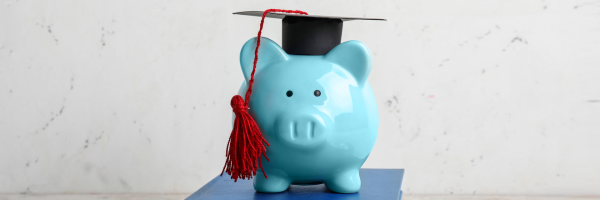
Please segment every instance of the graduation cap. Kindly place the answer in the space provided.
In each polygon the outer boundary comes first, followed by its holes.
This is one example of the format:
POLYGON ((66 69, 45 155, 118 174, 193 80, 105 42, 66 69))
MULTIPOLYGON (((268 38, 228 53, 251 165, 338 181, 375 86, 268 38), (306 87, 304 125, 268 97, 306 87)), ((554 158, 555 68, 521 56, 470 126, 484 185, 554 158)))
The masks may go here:
MULTIPOLYGON (((364 20, 383 21, 387 19, 371 18, 349 17, 314 15, 305 15, 294 13, 276 13, 270 12, 265 16, 268 18, 273 18, 282 19, 282 47, 286 53, 297 55, 325 55, 332 49, 341 43, 343 24, 344 21, 364 20)), ((242 15, 262 17, 264 12, 265 11, 245 11, 232 13, 238 15, 242 15)))
POLYGON ((287 54, 302 55, 325 55, 332 49, 341 43, 342 30, 344 21, 359 20, 376 20, 385 21, 385 19, 367 18, 342 17, 315 15, 309 15, 305 12, 296 10, 269 9, 265 11, 255 11, 237 12, 232 14, 262 17, 257 39, 253 69, 248 85, 249 85, 244 98, 239 95, 235 95, 230 102, 235 116, 233 128, 227 147, 226 162, 221 175, 226 171, 236 182, 238 178, 244 179, 253 177, 259 168, 263 171, 263 175, 268 178, 262 167, 262 155, 269 161, 266 155, 266 149, 264 144, 270 145, 263 137, 258 126, 252 117, 247 111, 252 91, 254 79, 254 74, 258 60, 258 49, 260 45, 261 34, 265 17, 282 19, 282 48, 287 54))

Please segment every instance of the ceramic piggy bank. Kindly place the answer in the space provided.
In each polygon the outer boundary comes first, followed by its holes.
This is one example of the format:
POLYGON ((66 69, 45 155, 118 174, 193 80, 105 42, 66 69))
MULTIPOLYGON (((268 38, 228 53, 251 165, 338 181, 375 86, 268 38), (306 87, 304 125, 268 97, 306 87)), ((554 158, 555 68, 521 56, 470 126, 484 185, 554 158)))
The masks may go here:
MULTIPOLYGON (((256 191, 272 193, 285 191, 291 184, 307 185, 324 183, 328 189, 340 193, 355 193, 361 188, 359 170, 369 155, 375 143, 378 130, 378 114, 375 97, 367 79, 371 70, 372 57, 366 45, 358 41, 347 41, 336 46, 325 55, 288 55, 278 44, 267 38, 262 38, 258 54, 259 60, 256 68, 254 85, 248 112, 254 118, 264 137, 270 144, 267 148, 266 154, 270 161, 261 158, 267 178, 259 170, 253 181, 256 191)), ((239 90, 239 95, 245 96, 253 66, 257 38, 251 38, 242 48, 240 58, 241 67, 246 80, 239 90)))

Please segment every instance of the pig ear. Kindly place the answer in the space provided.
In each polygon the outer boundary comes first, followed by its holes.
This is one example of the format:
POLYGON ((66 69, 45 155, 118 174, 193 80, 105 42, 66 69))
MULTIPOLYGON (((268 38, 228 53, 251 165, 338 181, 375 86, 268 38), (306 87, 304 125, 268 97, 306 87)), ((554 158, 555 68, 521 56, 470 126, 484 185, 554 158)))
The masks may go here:
POLYGON ((348 41, 338 45, 325 55, 325 59, 326 59, 340 66, 345 69, 352 74, 359 85, 362 86, 365 84, 370 73, 372 65, 372 59, 370 51, 367 46, 363 43, 358 41, 348 41))
MULTIPOLYGON (((288 55, 278 44, 271 40, 265 37, 261 37, 261 42, 258 54, 259 59, 258 60, 256 68, 256 73, 266 66, 268 66, 270 63, 284 61, 288 60, 288 55)), ((252 73, 255 56, 255 52, 256 48, 257 38, 255 37, 247 41, 242 48, 240 55, 240 63, 242 71, 246 80, 249 81, 252 73)))

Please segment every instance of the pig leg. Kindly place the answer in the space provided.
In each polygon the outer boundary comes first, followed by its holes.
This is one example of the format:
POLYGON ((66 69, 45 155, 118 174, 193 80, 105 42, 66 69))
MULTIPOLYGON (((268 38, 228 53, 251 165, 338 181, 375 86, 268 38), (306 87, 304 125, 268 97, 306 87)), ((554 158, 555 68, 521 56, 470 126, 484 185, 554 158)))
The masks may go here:
POLYGON ((277 170, 271 170, 267 173, 268 177, 266 179, 260 169, 254 179, 254 186, 255 190, 259 192, 272 193, 282 192, 286 190, 290 185, 291 181, 286 174, 281 172, 277 170))
POLYGON ((358 170, 348 170, 337 174, 333 176, 328 180, 324 181, 327 188, 335 192, 340 193, 354 193, 358 192, 361 186, 361 181, 360 179, 358 170))

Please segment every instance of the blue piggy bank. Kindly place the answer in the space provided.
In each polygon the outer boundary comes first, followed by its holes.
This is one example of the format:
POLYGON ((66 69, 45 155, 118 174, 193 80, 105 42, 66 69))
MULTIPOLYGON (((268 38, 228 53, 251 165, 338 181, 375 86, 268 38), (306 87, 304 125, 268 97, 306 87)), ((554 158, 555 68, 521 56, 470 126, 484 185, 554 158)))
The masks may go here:
MULTIPOLYGON (((255 80, 248 112, 254 118, 269 145, 266 152, 269 162, 263 157, 262 164, 268 178, 265 178, 260 169, 254 179, 255 191, 272 193, 285 191, 292 184, 304 185, 324 183, 328 189, 340 193, 357 193, 361 186, 359 170, 369 155, 376 141, 379 120, 375 97, 367 79, 370 73, 372 60, 370 52, 366 45, 358 41, 350 41, 339 44, 325 55, 289 55, 278 44, 267 38, 262 38, 258 54, 259 58, 255 74, 255 80)), ((257 38, 251 38, 242 48, 240 58, 241 67, 246 80, 242 85, 238 94, 244 97, 252 71, 257 38)))

